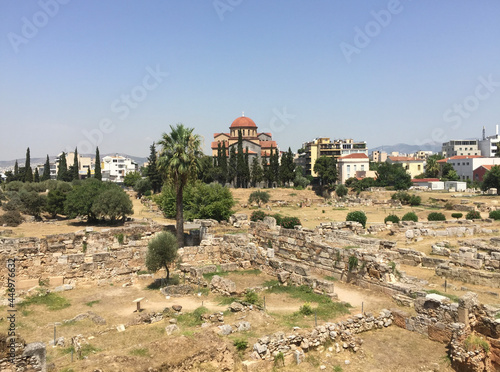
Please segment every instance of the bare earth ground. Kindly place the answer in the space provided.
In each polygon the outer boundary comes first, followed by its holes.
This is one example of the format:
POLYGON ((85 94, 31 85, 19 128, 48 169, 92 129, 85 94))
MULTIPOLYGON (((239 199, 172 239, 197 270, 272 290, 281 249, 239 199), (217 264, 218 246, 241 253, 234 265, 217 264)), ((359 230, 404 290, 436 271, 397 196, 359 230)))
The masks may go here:
MULTIPOLYGON (((160 292, 144 289, 152 280, 140 280, 130 287, 113 286, 79 285, 76 289, 60 294, 71 302, 71 307, 51 312, 43 305, 32 305, 22 312, 18 312, 18 332, 28 342, 41 341, 46 343, 53 338, 53 324, 92 310, 107 321, 107 325, 97 325, 88 320, 57 326, 57 336, 64 336, 67 342, 77 334, 83 334, 97 351, 89 355, 88 359, 71 362, 71 356, 59 348, 48 347, 48 361, 56 365, 56 370, 69 371, 93 371, 97 368, 107 371, 145 371, 148 367, 205 354, 215 354, 224 344, 230 349, 236 361, 249 358, 250 350, 239 357, 232 345, 235 338, 246 338, 251 348, 256 339, 279 330, 289 332, 292 328, 284 319, 302 306, 302 302, 285 294, 260 293, 266 296, 266 312, 249 312, 244 319, 252 323, 252 330, 248 333, 221 337, 197 327, 181 325, 181 334, 166 336, 164 329, 169 319, 150 325, 127 326, 125 332, 116 332, 117 325, 132 323, 136 318, 134 298, 146 297, 141 304, 145 312, 160 311, 177 303, 183 306, 183 312, 190 312, 202 305, 212 312, 225 311, 228 307, 219 304, 221 299, 216 295, 188 296, 166 299, 160 292)), ((308 361, 296 367, 288 366, 281 370, 300 371, 319 370, 319 364, 325 364, 329 371, 340 365, 344 371, 416 371, 432 369, 436 362, 441 372, 450 370, 445 361, 446 350, 443 345, 433 342, 417 334, 392 327, 381 331, 371 332, 360 335, 365 341, 358 354, 329 352, 328 349, 308 353, 308 361)), ((304 226, 312 228, 325 221, 344 221, 349 210, 364 210, 368 217, 368 224, 383 222, 384 217, 393 212, 400 216, 413 209, 425 222, 427 214, 438 209, 425 207, 393 209, 377 206, 345 208, 335 208, 310 190, 272 189, 270 207, 262 206, 264 211, 299 217, 304 226), (272 203, 280 200, 290 202, 286 207, 271 207, 272 203), (313 204, 309 208, 296 206, 309 201, 313 204)), ((351 314, 356 314, 362 311, 377 313, 380 309, 397 307, 388 296, 335 281, 335 291, 341 300, 352 304, 351 314)), ((76 221, 59 220, 48 223, 24 223, 12 229, 14 237, 47 235, 81 230, 87 226, 76 221)), ((483 303, 500 304, 498 297, 486 292, 499 290, 448 280, 448 293, 463 295, 465 290, 476 291, 483 303)), ((399 265, 398 270, 428 281, 428 288, 443 290, 444 279, 437 277, 432 269, 399 265)), ((238 289, 260 286, 266 281, 274 278, 264 275, 244 275, 228 274, 228 278, 236 282, 238 289)), ((376 237, 398 241, 398 246, 416 249, 429 254, 431 245, 441 239, 425 237, 422 242, 407 244, 403 237, 396 238, 383 233, 376 237)), ((157 211, 151 211, 131 194, 134 208, 134 218, 151 218, 160 223, 176 223, 165 219, 157 211)), ((256 207, 243 207, 253 189, 236 189, 232 191, 237 202, 234 211, 250 214, 256 207)), ((421 194, 424 203, 432 203, 431 198, 440 199, 434 204, 442 206, 446 200, 458 204, 462 198, 453 198, 451 193, 435 192, 421 194)), ((467 198, 469 205, 479 201, 496 206, 499 198, 486 196, 475 196, 467 198)), ((382 200, 389 199, 392 192, 379 192, 360 195, 382 200)), ((241 315, 225 314, 226 324, 234 324, 241 315)), ((192 370, 201 371, 218 371, 216 367, 204 364, 192 370)), ((301 320, 301 326, 311 327, 315 324, 312 317, 301 320)), ((5 332, 8 323, 4 320, 0 322, 0 332, 5 332)), ((458 239, 449 239, 451 246, 459 247, 458 239)), ((440 210, 450 219, 452 212, 440 210)), ((500 229, 500 222, 494 222, 493 228, 500 229)), ((108 226, 94 226, 97 231, 108 226)), ((485 235, 476 237, 488 239, 492 236, 485 235)), ((6 309, 0 307, 0 312, 4 315, 6 309)))

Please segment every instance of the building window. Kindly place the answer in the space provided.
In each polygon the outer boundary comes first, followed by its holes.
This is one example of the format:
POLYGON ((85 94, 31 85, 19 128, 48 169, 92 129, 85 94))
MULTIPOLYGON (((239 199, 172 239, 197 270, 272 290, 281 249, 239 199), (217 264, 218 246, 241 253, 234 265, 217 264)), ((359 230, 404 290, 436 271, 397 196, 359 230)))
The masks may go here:
POLYGON ((361 165, 361 171, 364 171, 364 165, 365 164, 361 165))
POLYGON ((420 172, 421 168, 421 165, 418 165, 418 169, 420 172))

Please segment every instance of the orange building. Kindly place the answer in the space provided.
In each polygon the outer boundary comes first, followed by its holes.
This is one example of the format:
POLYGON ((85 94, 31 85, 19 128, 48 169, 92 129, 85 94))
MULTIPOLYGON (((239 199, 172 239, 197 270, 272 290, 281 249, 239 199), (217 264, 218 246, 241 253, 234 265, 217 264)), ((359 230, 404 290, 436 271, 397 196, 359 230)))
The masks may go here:
POLYGON ((278 147, 276 141, 272 141, 272 133, 258 133, 258 128, 255 123, 251 118, 245 117, 243 113, 242 116, 234 120, 229 128, 229 133, 214 133, 214 140, 211 144, 212 156, 217 156, 218 152, 218 146, 224 144, 229 156, 229 151, 232 146, 237 146, 239 132, 241 131, 242 135, 244 152, 248 147, 248 151, 250 159, 256 156, 259 157, 269 157, 272 148, 274 153, 278 147))

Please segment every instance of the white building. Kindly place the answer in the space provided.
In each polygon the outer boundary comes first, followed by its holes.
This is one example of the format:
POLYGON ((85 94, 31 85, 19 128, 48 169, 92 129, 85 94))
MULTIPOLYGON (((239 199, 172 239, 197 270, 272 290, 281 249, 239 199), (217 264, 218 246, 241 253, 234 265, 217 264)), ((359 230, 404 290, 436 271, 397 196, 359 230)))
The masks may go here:
POLYGON ((454 181, 445 181, 445 189, 448 190, 453 190, 459 192, 463 192, 465 191, 467 187, 467 183, 466 182, 454 181))
POLYGON ((369 170, 369 158, 366 154, 362 153, 354 153, 348 155, 342 156, 337 158, 338 163, 339 177, 340 183, 344 184, 346 180, 352 177, 362 176, 366 177, 369 170))
POLYGON ((452 140, 448 142, 442 144, 442 155, 446 158, 447 157, 460 156, 468 156, 481 155, 481 151, 479 149, 478 144, 479 140, 452 140))
POLYGON ((102 181, 110 181, 119 183, 124 182, 125 175, 129 173, 138 171, 138 164, 134 161, 132 159, 123 157, 123 156, 116 155, 114 156, 106 156, 102 158, 102 181))
POLYGON ((460 180, 464 181, 469 180, 473 180, 473 171, 482 165, 500 165, 500 158, 494 157, 467 156, 454 156, 449 158, 438 161, 438 163, 445 162, 450 163, 453 167, 459 177, 460 180))
POLYGON ((425 187, 429 189, 430 190, 444 190, 444 182, 440 181, 436 178, 426 178, 422 179, 412 179, 412 182, 414 186, 421 187, 425 187))
POLYGON ((481 155, 485 157, 495 157, 496 155, 497 149, 497 145, 500 141, 499 131, 499 127, 500 126, 496 125, 496 134, 491 136, 486 137, 485 129, 483 126, 483 139, 479 141, 479 148, 481 152, 481 155))

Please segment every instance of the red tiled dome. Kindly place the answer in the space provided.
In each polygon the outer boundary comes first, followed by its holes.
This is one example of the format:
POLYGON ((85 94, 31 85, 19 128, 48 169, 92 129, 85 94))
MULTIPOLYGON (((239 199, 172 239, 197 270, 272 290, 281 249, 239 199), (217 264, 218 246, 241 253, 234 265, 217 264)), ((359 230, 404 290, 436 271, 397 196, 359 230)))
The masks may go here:
POLYGON ((230 127, 231 128, 257 128, 257 127, 253 120, 247 117, 243 116, 234 120, 230 127))

